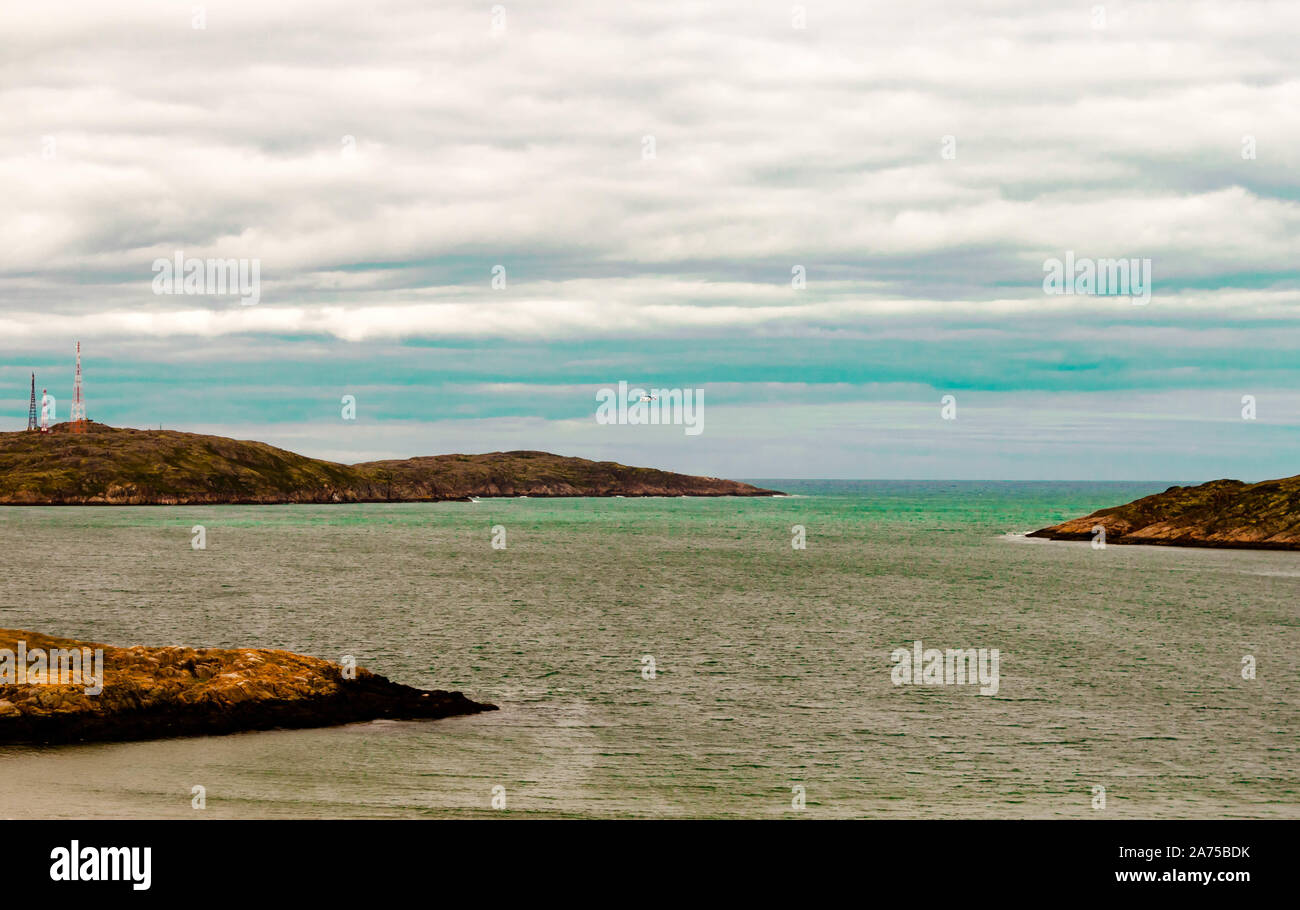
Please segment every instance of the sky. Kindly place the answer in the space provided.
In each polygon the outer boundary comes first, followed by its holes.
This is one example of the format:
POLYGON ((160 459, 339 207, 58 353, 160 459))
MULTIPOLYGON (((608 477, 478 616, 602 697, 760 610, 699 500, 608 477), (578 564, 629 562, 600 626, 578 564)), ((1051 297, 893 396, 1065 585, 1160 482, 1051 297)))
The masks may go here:
POLYGON ((1300 473, 1300 67, 1295 54, 1300 5, 1293 2, 1136 3, 1000 2, 428 2, 53 0, 0 7, 0 431, 24 429, 32 371, 65 420, 72 399, 74 343, 82 342, 88 416, 114 425, 179 429, 257 439, 336 462, 524 448, 734 478, 1254 480, 1300 473), (623 381, 636 388, 703 390, 703 430, 596 422, 597 392, 623 381), (1130 259, 1149 269, 1149 300, 1130 293, 1048 293, 1045 269, 1069 260, 1130 259), (160 294, 158 262, 177 256, 256 263, 256 303, 207 285, 160 294))

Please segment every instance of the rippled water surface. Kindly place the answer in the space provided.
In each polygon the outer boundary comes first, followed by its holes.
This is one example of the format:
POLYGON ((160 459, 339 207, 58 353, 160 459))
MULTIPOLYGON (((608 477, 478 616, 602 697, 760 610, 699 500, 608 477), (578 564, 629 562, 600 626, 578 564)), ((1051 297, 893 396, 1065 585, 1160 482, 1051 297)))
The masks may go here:
POLYGON ((493 815, 492 788, 504 786, 509 814, 532 816, 779 816, 791 814, 792 787, 806 788, 806 816, 928 817, 1297 816, 1300 554, 1031 542, 1016 534, 1164 488, 1162 484, 1018 484, 770 481, 797 495, 779 499, 509 499, 474 503, 261 507, 0 509, 0 625, 117 644, 281 647, 332 659, 347 655, 395 680, 429 688, 456 688, 503 710, 474 717, 106 745, 0 748, 0 817, 352 817, 493 815), (927 647, 999 648, 1000 691, 988 698, 969 686, 894 687, 889 653, 920 638, 927 647), (207 550, 191 550, 191 527, 207 528, 207 550), (807 550, 791 549, 791 526, 807 528, 807 550), (507 549, 491 549, 491 526, 506 527, 507 549), (1258 679, 1240 678, 1244 655, 1257 658, 1258 679), (204 813, 190 808, 195 785, 208 790, 204 813), (1092 809, 1092 787, 1106 787, 1106 810, 1092 809), (655 659, 656 678, 643 678, 643 656, 655 659))

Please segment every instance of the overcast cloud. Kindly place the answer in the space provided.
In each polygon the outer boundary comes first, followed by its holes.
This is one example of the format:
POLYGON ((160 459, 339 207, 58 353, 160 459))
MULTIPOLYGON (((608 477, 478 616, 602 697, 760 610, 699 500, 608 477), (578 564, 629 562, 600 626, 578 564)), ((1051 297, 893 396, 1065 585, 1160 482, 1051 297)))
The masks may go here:
POLYGON ((70 400, 72 343, 84 342, 90 417, 113 423, 237 432, 337 460, 531 447, 730 476, 1007 477, 1174 479, 1292 474, 1299 415, 1296 306, 1300 303, 1300 85, 1295 50, 1300 8, 1295 2, 1104 3, 1000 2, 806 2, 802 29, 791 3, 632 3, 222 2, 177 2, 54 2, 0 6, 0 384, 6 389, 0 430, 24 427, 28 374, 70 400), (705 389, 709 417, 699 438, 595 425, 594 390, 616 383, 705 389), (1044 294, 1044 260, 1074 256, 1150 259, 1153 294, 1145 307, 1114 296, 1044 294), (175 256, 259 260, 260 300, 154 294, 152 263, 175 256), (340 421, 339 398, 357 396, 358 422, 340 421), (940 420, 943 394, 957 396, 957 421, 940 420), (1259 399, 1256 422, 1240 419, 1244 394, 1259 399))

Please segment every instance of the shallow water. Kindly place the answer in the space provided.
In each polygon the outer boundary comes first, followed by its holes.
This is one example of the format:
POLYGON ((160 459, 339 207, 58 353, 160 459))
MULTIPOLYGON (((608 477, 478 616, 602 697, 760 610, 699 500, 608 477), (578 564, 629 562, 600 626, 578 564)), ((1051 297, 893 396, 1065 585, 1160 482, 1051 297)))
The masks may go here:
POLYGON ((347 655, 398 682, 462 690, 503 710, 474 717, 106 745, 0 748, 0 817, 356 817, 493 815, 493 787, 505 787, 508 814, 531 816, 791 816, 792 787, 806 788, 805 816, 876 817, 1295 817, 1297 811, 1300 553, 1122 547, 1026 540, 1016 534, 1163 489, 1167 484, 1026 484, 760 481, 797 494, 781 499, 514 499, 464 503, 329 506, 0 509, 0 625, 117 644, 281 647, 334 659, 347 655), (983 697, 976 686, 894 686, 890 653, 919 639, 936 648, 998 648, 1000 691, 983 697), (795 523, 807 528, 807 550, 790 548, 795 523), (1258 679, 1239 675, 1244 654, 1258 659, 1258 679), (207 529, 207 550, 190 548, 195 524, 207 529), (507 549, 491 548, 492 525, 505 526, 507 549), (207 809, 190 808, 195 785, 206 787, 207 809), (1106 787, 1106 809, 1093 809, 1093 786, 1106 787), (655 659, 655 679, 642 676, 645 656, 655 659))

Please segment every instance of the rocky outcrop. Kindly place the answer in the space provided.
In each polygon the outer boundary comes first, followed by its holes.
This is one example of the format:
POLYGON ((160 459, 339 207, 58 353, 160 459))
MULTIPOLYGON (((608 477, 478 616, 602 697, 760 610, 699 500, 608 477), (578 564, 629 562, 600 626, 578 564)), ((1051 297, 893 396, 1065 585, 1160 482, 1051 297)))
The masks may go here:
POLYGON ((172 431, 121 429, 91 422, 86 433, 73 434, 68 424, 59 424, 48 434, 29 432, 0 433, 0 505, 156 505, 393 502, 463 500, 484 496, 764 496, 776 493, 742 483, 530 451, 426 457, 345 465, 309 458, 262 443, 172 431))
POLYGON ((495 710, 495 706, 473 702, 459 692, 425 691, 392 682, 363 668, 355 668, 355 678, 348 678, 342 665, 282 650, 131 646, 122 648, 0 628, 0 743, 143 739, 176 736, 222 734, 276 728, 327 726, 381 718, 402 719, 438 718, 495 710), (90 656, 98 648, 102 653, 102 672, 97 679, 93 658, 82 662, 78 675, 50 676, 57 652, 90 656), (38 676, 33 653, 46 654, 45 676, 38 676), (24 654, 23 669, 15 669, 24 654))
POLYGON ((1106 543, 1239 548, 1300 550, 1300 476, 1249 484, 1236 480, 1218 480, 1191 487, 1173 486, 1163 492, 1033 532, 1028 536, 1061 540, 1091 540, 1095 535, 1095 527, 1105 527, 1106 543))

